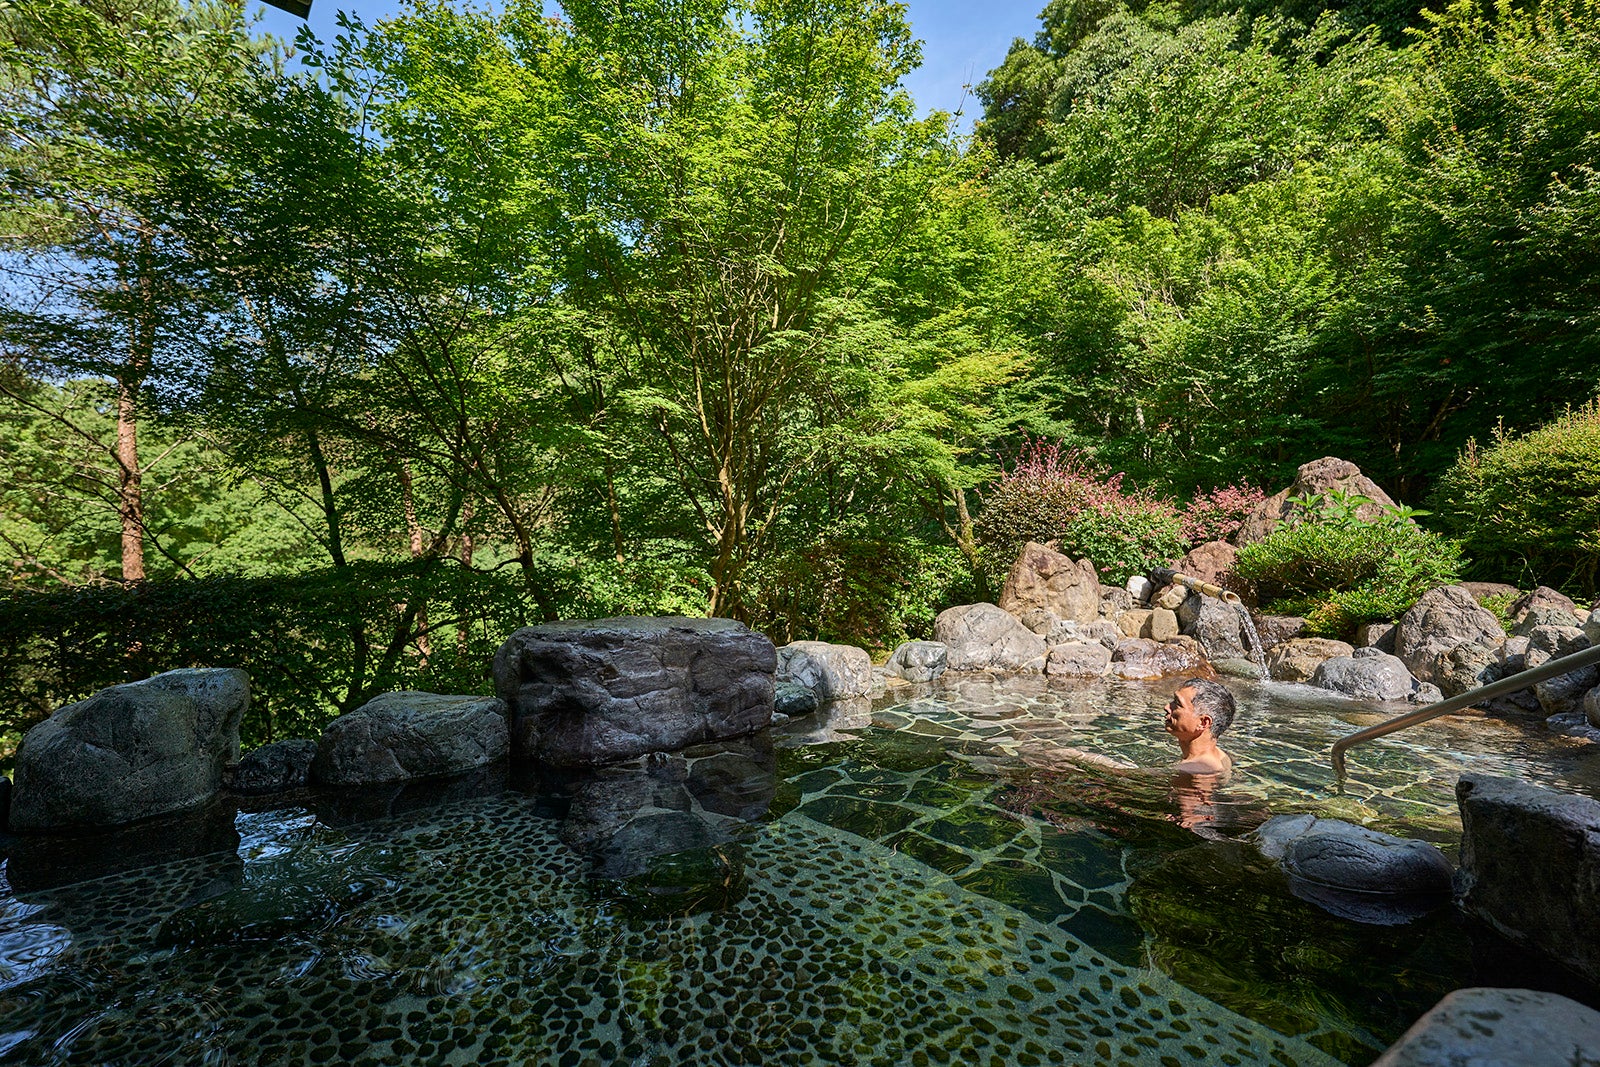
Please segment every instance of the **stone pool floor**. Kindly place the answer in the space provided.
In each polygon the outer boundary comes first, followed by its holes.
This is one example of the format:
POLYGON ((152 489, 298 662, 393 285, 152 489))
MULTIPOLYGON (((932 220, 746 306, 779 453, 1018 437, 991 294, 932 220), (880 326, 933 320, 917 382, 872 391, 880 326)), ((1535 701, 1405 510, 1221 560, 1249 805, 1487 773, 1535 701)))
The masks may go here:
POLYGON ((1272 690, 1245 690, 1230 747, 1242 769, 1186 829, 1184 800, 1163 772, 1114 769, 1107 762, 1157 767, 1172 757, 1158 721, 1169 688, 1114 684, 1073 687, 973 680, 834 709, 764 738, 615 770, 583 784, 516 788, 404 814, 352 821, 308 808, 236 815, 237 849, 74 884, 0 892, 0 1062, 26 1064, 614 1064, 1364 1064, 1444 991, 1469 982, 1481 949, 1449 914, 1387 932, 1354 926, 1292 898, 1237 836, 1272 812, 1342 807, 1403 833, 1452 840, 1454 777, 1465 765, 1592 792, 1595 745, 1478 719, 1446 720, 1399 744, 1358 752, 1344 796, 1332 796, 1325 750, 1332 737, 1389 712, 1272 690))

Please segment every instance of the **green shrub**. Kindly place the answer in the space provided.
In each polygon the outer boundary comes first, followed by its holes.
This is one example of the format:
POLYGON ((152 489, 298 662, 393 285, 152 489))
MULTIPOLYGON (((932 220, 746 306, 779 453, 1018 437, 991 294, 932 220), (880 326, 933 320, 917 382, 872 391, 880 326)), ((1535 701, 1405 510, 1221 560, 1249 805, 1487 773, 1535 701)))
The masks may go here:
POLYGON ((1361 622, 1398 619, 1426 590, 1456 580, 1461 566, 1460 544, 1420 528, 1393 513, 1373 523, 1340 521, 1315 515, 1278 527, 1268 537, 1241 550, 1234 566, 1235 574, 1255 584, 1258 594, 1278 611, 1305 616, 1312 632, 1332 636, 1350 636, 1361 622))
POLYGON ((1548 585, 1587 599, 1600 587, 1600 402, 1599 398, 1521 437, 1498 431, 1487 449, 1471 441, 1452 467, 1441 477, 1431 501, 1445 530, 1461 539, 1477 576, 1523 586, 1548 585))
POLYGON ((836 641, 871 649, 888 649, 911 637, 930 637, 937 612, 951 603, 971 601, 970 571, 956 547, 896 539, 835 535, 766 560, 751 572, 751 625, 780 644, 799 639, 836 641))
POLYGON ((1181 555, 1185 544, 1181 531, 1182 517, 1171 501, 1145 491, 1123 487, 1124 474, 1106 474, 1076 452, 1064 451, 1060 445, 1029 441, 1018 456, 1017 462, 987 489, 976 529, 997 578, 1002 578, 1026 542, 1058 542, 1062 554, 1092 560, 1106 581, 1120 583, 1133 574, 1142 574, 1181 555))
POLYGON ((252 701, 240 728, 244 748, 286 737, 315 737, 328 720, 384 691, 409 688, 440 692, 489 693, 491 657, 511 631, 539 618, 520 576, 474 572, 444 561, 431 566, 358 563, 348 567, 275 578, 216 577, 38 591, 12 588, 0 594, 0 733, 12 747, 26 728, 60 706, 102 689, 180 667, 242 667, 251 675, 252 701))

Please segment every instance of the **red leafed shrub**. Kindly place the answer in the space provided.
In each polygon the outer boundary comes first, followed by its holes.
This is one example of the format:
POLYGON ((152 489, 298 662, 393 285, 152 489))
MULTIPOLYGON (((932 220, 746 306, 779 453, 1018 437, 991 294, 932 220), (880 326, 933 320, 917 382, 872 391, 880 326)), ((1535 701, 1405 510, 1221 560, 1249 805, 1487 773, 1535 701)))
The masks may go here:
POLYGON ((1104 472, 1085 456, 1058 443, 1026 440, 1012 465, 984 492, 984 509, 976 526, 995 576, 1005 573, 1025 542, 1058 541, 1060 551, 1075 558, 1089 557, 1106 580, 1118 582, 1181 555, 1179 511, 1161 496, 1124 486, 1124 474, 1104 472))
POLYGON ((1218 540, 1226 540, 1238 531, 1245 519, 1254 508, 1266 499, 1265 491, 1246 482, 1235 485, 1229 485, 1196 495, 1183 511, 1180 529, 1180 536, 1191 545, 1218 540))

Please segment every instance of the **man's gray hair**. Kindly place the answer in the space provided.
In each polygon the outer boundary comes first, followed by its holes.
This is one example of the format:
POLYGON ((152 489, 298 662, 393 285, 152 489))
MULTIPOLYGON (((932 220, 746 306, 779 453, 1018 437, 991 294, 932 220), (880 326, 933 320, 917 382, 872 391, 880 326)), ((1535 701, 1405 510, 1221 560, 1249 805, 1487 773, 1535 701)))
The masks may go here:
POLYGON ((1207 714, 1212 718, 1212 736, 1220 736, 1233 722, 1236 707, 1234 695, 1226 686, 1214 680, 1199 677, 1185 680, 1178 688, 1193 690, 1192 703, 1198 713, 1207 714))

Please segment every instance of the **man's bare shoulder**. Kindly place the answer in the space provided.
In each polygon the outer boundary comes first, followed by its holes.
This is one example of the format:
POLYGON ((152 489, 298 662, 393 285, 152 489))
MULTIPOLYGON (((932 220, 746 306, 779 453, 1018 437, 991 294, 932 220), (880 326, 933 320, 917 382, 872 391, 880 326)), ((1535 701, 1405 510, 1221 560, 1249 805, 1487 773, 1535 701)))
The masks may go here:
POLYGON ((1232 769, 1231 757, 1223 750, 1217 748, 1215 752, 1180 762, 1173 767, 1175 771, 1192 774, 1216 774, 1225 775, 1230 773, 1232 769))

